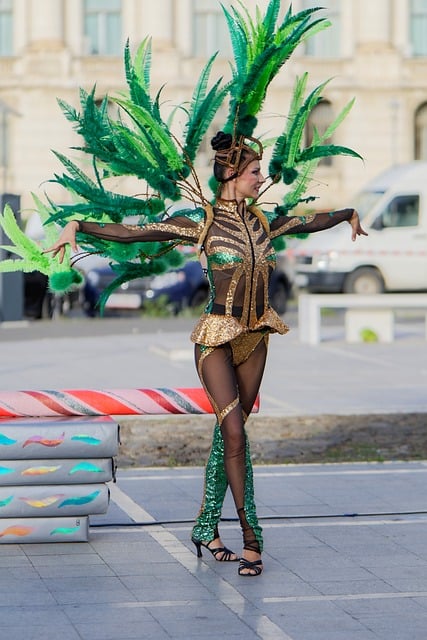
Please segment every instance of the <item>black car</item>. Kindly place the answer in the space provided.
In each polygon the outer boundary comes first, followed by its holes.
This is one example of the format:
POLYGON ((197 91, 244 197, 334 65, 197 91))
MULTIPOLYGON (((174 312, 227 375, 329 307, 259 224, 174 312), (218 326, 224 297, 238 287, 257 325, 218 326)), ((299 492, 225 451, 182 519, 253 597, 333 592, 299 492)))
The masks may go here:
MULTIPOLYGON (((163 274, 130 280, 119 287, 110 295, 105 304, 105 310, 132 310, 143 309, 161 297, 174 314, 187 307, 198 307, 207 301, 209 285, 198 261, 189 260, 181 268, 169 271, 163 274)), ((90 270, 86 274, 86 281, 84 289, 84 310, 89 315, 97 315, 99 310, 97 304, 100 296, 104 289, 115 279, 116 275, 107 264, 90 270)))

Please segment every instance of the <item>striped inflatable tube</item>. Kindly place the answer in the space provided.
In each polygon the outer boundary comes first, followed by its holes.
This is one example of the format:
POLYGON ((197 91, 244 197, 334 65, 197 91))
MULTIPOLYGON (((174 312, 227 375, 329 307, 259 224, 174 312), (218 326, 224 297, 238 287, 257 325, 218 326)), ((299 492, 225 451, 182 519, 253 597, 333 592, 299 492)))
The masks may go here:
MULTIPOLYGON (((149 388, 147 389, 123 389, 101 390, 81 389, 69 390, 7 391, 0 391, 0 417, 40 417, 73 416, 140 415, 185 414, 209 414, 214 412, 204 390, 200 388, 149 388)), ((258 412, 259 406, 258 399, 253 412, 258 412)))

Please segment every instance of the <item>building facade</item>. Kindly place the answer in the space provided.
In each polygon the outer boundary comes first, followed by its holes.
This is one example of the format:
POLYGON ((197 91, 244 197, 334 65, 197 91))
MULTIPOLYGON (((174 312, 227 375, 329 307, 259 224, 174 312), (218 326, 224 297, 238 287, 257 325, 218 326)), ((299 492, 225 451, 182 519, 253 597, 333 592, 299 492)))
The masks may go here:
MULTIPOLYGON (((74 157, 70 147, 79 146, 78 137, 58 106, 58 98, 78 108, 80 86, 90 92, 95 85, 96 96, 115 95, 124 89, 123 48, 128 39, 133 52, 146 35, 153 37, 152 86, 154 92, 167 83, 162 92, 165 109, 190 98, 194 83, 209 55, 219 50, 213 78, 229 75, 230 44, 220 0, 48 0, 0 0, 0 192, 20 194, 24 216, 33 206, 31 191, 42 197, 44 190, 57 200, 66 197, 50 180, 62 168, 52 150, 74 157)), ((392 164, 427 158, 427 0, 326 0, 323 14, 331 18, 332 26, 300 47, 271 86, 257 133, 268 137, 279 132, 278 125, 286 114, 295 78, 308 71, 310 89, 331 78, 307 128, 307 137, 314 126, 322 130, 353 97, 356 103, 334 136, 334 143, 352 147, 364 157, 364 162, 349 158, 335 158, 319 166, 310 192, 319 196, 318 208, 350 206, 352 195, 369 179, 392 164)), ((210 174, 209 153, 207 144, 200 158, 202 176, 210 174)), ((293 0, 293 12, 320 4, 312 0, 293 0)), ((264 10, 269 0, 245 0, 245 5, 251 13, 257 3, 264 10)), ((283 0, 283 11, 289 7, 283 0)))

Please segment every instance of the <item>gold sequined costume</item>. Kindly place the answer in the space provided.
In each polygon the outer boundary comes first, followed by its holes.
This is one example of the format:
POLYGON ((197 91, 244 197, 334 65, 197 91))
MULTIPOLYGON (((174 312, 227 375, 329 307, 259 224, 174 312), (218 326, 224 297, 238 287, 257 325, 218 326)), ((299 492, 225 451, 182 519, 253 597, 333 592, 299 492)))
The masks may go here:
POLYGON ((266 213, 254 206, 218 199, 208 217, 203 207, 181 211, 165 220, 142 227, 117 224, 80 223, 79 232, 93 236, 125 243, 132 242, 177 240, 187 244, 203 242, 201 249, 206 257, 211 298, 190 337, 195 344, 195 357, 199 377, 210 399, 217 418, 212 448, 206 470, 204 495, 200 512, 193 530, 193 539, 208 542, 218 537, 218 525, 226 489, 230 486, 244 534, 255 537, 262 551, 262 535, 255 508, 251 459, 244 425, 258 394, 267 355, 268 334, 274 332, 285 334, 288 328, 269 304, 268 294, 270 277, 275 265, 275 253, 271 240, 279 235, 314 232, 329 228, 345 220, 350 220, 352 213, 351 209, 302 217, 266 213), (206 226, 207 217, 211 222, 206 226))
MULTIPOLYGON (((270 240, 280 235, 317 232, 331 227, 345 220, 349 220, 352 214, 351 209, 302 217, 270 214, 262 211, 256 207, 243 205, 239 209, 236 202, 218 199, 213 210, 213 219, 205 235, 202 249, 207 259, 207 270, 211 294, 207 308, 192 333, 192 342, 209 346, 216 346, 229 341, 243 333, 265 329, 271 332, 286 333, 289 329, 269 305, 268 294, 269 279, 275 266, 275 252, 270 240)), ((143 227, 112 223, 104 224, 89 222, 79 222, 79 231, 96 237, 123 243, 178 240, 186 244, 197 244, 205 228, 206 215, 203 207, 182 211, 161 222, 148 224, 143 227)))

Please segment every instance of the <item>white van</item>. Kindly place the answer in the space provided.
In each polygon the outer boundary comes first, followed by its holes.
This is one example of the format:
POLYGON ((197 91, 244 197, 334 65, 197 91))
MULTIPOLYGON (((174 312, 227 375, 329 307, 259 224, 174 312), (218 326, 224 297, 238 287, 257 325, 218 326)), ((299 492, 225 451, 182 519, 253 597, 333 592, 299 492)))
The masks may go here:
POLYGON ((311 292, 338 292, 368 294, 396 291, 427 291, 427 162, 417 161, 390 168, 369 183, 349 205, 357 209, 362 220, 362 225, 369 235, 358 237, 355 243, 351 241, 348 224, 341 224, 332 229, 313 234, 288 251, 288 258, 295 263, 296 285, 311 292))

